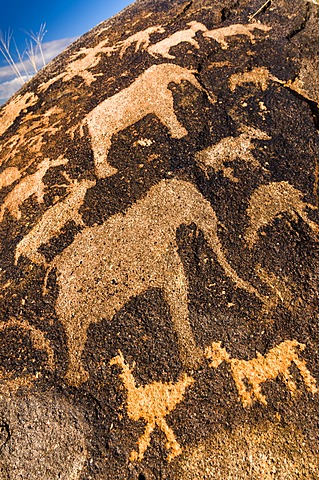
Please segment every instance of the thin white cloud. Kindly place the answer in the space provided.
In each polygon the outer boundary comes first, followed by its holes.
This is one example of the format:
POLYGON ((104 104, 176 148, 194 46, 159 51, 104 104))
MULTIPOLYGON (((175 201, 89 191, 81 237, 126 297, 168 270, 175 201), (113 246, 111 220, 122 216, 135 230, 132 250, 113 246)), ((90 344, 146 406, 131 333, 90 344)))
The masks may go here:
MULTIPOLYGON (((0 104, 4 103, 8 99, 22 86, 21 79, 12 76, 15 75, 12 69, 9 65, 6 65, 0 68, 0 104)), ((78 38, 79 37, 69 37, 61 39, 43 43, 42 47, 46 63, 48 63, 78 38)), ((25 56, 23 63, 17 61, 16 65, 24 81, 26 81, 31 78, 35 73, 30 61, 25 56)), ((35 58, 38 68, 43 65, 40 54, 38 53, 35 58)))
MULTIPOLYGON (((14 94, 17 90, 21 88, 22 84, 21 80, 17 78, 13 78, 12 80, 6 81, 2 83, 0 83, 0 104, 3 103, 14 94)), ((23 77, 24 81, 27 81, 27 77, 25 76, 23 77)))

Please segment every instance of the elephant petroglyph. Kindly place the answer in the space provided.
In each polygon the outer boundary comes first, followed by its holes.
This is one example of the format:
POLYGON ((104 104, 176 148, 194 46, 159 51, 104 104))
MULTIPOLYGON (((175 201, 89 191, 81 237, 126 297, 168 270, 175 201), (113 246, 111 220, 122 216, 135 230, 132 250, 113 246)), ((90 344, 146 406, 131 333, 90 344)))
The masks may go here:
POLYGON ((66 377, 69 384, 80 386, 88 378, 88 374, 83 367, 81 358, 84 350, 89 326, 104 319, 111 319, 131 298, 142 294, 151 288, 163 289, 164 297, 170 307, 172 321, 177 335, 181 360, 183 364, 193 367, 200 363, 202 354, 196 346, 188 316, 188 281, 178 250, 176 239, 176 230, 182 224, 196 223, 203 232, 220 265, 237 287, 257 296, 260 300, 264 301, 254 287, 240 277, 227 261, 217 235, 217 217, 210 204, 191 183, 174 179, 163 181, 151 188, 145 197, 134 204, 124 213, 113 215, 104 224, 86 228, 76 236, 72 244, 52 261, 50 268, 56 268, 56 275, 59 292, 55 307, 58 316, 65 329, 67 339, 69 359, 68 371, 66 377))
POLYGON ((187 81, 200 90, 203 89, 192 72, 177 65, 171 64, 152 65, 143 73, 128 87, 116 94, 104 100, 85 117, 83 125, 87 125, 91 137, 96 173, 99 178, 104 178, 115 174, 118 171, 107 162, 108 153, 110 149, 113 135, 137 122, 149 114, 154 114, 168 129, 173 138, 181 138, 187 135, 188 131, 181 125, 174 111, 174 100, 172 92, 168 87, 170 83, 179 84, 183 81, 187 81))

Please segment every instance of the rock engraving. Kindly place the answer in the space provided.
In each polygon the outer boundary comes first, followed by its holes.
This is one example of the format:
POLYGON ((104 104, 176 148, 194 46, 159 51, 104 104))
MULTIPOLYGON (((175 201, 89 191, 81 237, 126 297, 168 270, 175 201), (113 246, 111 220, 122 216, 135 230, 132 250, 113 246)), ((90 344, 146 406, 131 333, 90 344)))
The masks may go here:
MULTIPOLYGON (((49 341, 45 337, 44 333, 30 324, 25 320, 18 320, 12 317, 9 321, 0 323, 0 332, 4 332, 11 328, 18 328, 30 334, 30 338, 33 344, 35 349, 45 351, 47 354, 47 366, 52 372, 54 369, 54 353, 49 341)), ((2 394, 6 395, 16 391, 22 387, 31 388, 34 382, 38 378, 38 374, 30 374, 20 377, 13 377, 14 373, 7 373, 4 368, 0 366, 0 397, 2 394)))
POLYGON ((203 35, 206 38, 210 38, 216 41, 221 45, 223 49, 228 49, 228 44, 225 39, 228 37, 240 35, 248 36, 251 42, 254 43, 255 38, 252 32, 257 29, 264 32, 271 30, 271 27, 261 24, 254 23, 250 24, 234 24, 224 27, 210 31, 204 32, 203 35))
POLYGON ((252 150, 256 147, 252 141, 253 139, 270 140, 270 137, 265 133, 257 129, 251 128, 247 128, 246 131, 237 137, 226 137, 216 144, 209 147, 197 153, 195 157, 200 167, 204 170, 207 176, 207 167, 211 167, 216 173, 220 171, 225 177, 234 182, 239 182, 238 178, 233 175, 233 168, 226 166, 226 163, 234 162, 238 159, 250 164, 254 168, 260 168, 261 166, 257 160, 253 157, 252 150))
POLYGON ((146 422, 146 426, 144 434, 138 439, 138 451, 132 451, 130 457, 131 461, 142 460, 144 456, 145 450, 149 447, 152 433, 157 426, 165 435, 167 439, 166 447, 170 452, 167 459, 169 462, 182 452, 181 448, 175 437, 173 430, 169 427, 165 419, 166 416, 175 409, 177 405, 183 400, 186 389, 194 383, 194 379, 185 373, 177 383, 165 383, 157 382, 137 387, 131 368, 125 361, 121 351, 117 356, 111 359, 110 365, 118 365, 122 368, 123 372, 119 375, 127 391, 127 412, 129 417, 135 421, 142 419, 146 422))
POLYGON ((8 210, 12 216, 19 220, 21 217, 21 213, 20 206, 29 198, 34 195, 36 195, 38 203, 43 203, 44 197, 45 184, 43 182, 43 178, 49 169, 56 166, 65 165, 69 160, 59 157, 58 159, 52 161, 47 158, 40 163, 36 172, 23 178, 4 199, 0 212, 0 222, 2 222, 6 210, 8 210))
POLYGON ((170 307, 172 322, 178 337, 180 355, 183 364, 193 366, 198 364, 202 355, 196 345, 188 317, 188 280, 179 256, 176 238, 176 230, 180 225, 195 222, 204 234, 219 263, 235 286, 257 296, 262 302, 267 300, 259 294, 254 287, 240 277, 227 261, 217 235, 217 217, 210 204, 191 183, 174 179, 162 181, 150 189, 146 197, 138 201, 129 208, 125 214, 117 214, 111 217, 103 224, 87 228, 78 234, 71 245, 53 260, 49 268, 57 268, 57 281, 59 292, 55 308, 60 320, 65 328, 69 353, 69 364, 66 378, 69 384, 79 385, 88 379, 88 373, 83 367, 81 357, 84 350, 89 326, 104 319, 111 319, 131 298, 142 294, 151 288, 163 289, 164 297, 170 307))
POLYGON ((174 59, 176 56, 169 54, 171 48, 185 42, 189 43, 194 46, 198 49, 199 45, 195 38, 197 32, 202 31, 204 32, 208 30, 203 24, 196 21, 188 22, 190 28, 186 30, 178 31, 168 37, 153 45, 148 48, 148 53, 156 57, 161 56, 165 58, 174 59))
POLYGON ((87 190, 95 185, 95 181, 85 179, 80 181, 74 180, 68 187, 68 194, 65 199, 57 203, 47 210, 42 216, 40 220, 30 231, 17 245, 15 255, 15 263, 16 265, 21 255, 28 258, 34 263, 39 264, 46 264, 45 258, 38 250, 40 246, 48 243, 51 239, 60 234, 62 229, 68 222, 73 221, 79 225, 83 225, 82 217, 78 212, 83 203, 87 190))
POLYGON ((212 345, 206 348, 205 353, 206 358, 210 360, 210 367, 217 368, 224 361, 230 364, 231 371, 240 397, 244 407, 248 407, 252 405, 254 399, 267 406, 266 398, 262 393, 261 388, 261 384, 281 376, 286 383, 287 387, 292 394, 296 393, 297 387, 290 372, 293 362, 299 370, 308 390, 313 394, 317 392, 316 381, 312 376, 306 366, 306 362, 300 359, 298 350, 303 351, 307 345, 299 343, 295 340, 286 340, 272 349, 264 356, 257 352, 257 358, 247 361, 230 357, 225 348, 221 348, 221 342, 213 342, 212 345))
POLYGON ((155 114, 169 130, 172 138, 182 138, 189 133, 178 120, 174 111, 174 100, 172 92, 168 87, 171 82, 179 84, 183 81, 187 81, 200 90, 203 89, 192 72, 179 66, 171 64, 152 65, 143 73, 128 87, 102 102, 87 115, 83 125, 87 125, 90 133, 96 171, 97 176, 101 178, 113 175, 118 171, 107 162, 108 153, 111 147, 112 136, 137 122, 149 114, 155 114))
POLYGON ((143 47, 145 50, 150 44, 150 35, 157 33, 164 33, 165 29, 159 25, 155 25, 157 26, 152 26, 142 31, 137 32, 118 44, 120 48, 120 57, 122 58, 125 53, 130 46, 135 44, 135 53, 139 51, 143 47))
POLYGON ((258 187, 251 196, 247 213, 249 217, 250 224, 245 233, 245 239, 249 247, 252 248, 258 240, 259 231, 266 226, 272 223, 276 216, 282 213, 288 213, 293 219, 297 221, 299 216, 309 226, 314 233, 318 236, 319 232, 319 227, 316 223, 309 219, 305 209, 307 208, 314 210, 318 207, 302 201, 303 193, 296 189, 284 180, 283 182, 273 182, 269 184, 258 187))
POLYGON ((233 74, 229 79, 229 85, 231 91, 235 91, 236 88, 243 85, 247 83, 252 83, 258 87, 260 87, 262 91, 266 90, 270 81, 275 81, 273 82, 284 84, 284 82, 280 80, 276 77, 272 75, 266 67, 256 67, 251 70, 247 72, 233 74))
POLYGON ((21 175, 20 170, 16 167, 9 167, 0 173, 0 190, 5 187, 9 186, 17 180, 20 179, 21 175))
POLYGON ((6 131, 14 122, 21 112, 27 108, 33 105, 38 101, 38 97, 32 93, 29 92, 22 96, 19 95, 13 99, 4 107, 3 112, 0 116, 0 135, 3 135, 6 131))

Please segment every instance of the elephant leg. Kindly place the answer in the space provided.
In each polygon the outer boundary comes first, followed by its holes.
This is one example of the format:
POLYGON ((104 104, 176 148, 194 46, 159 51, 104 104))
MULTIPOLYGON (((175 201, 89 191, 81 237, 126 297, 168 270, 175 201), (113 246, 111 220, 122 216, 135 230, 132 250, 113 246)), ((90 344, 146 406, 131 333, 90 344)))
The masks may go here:
POLYGON ((178 343, 181 361, 184 366, 191 368, 196 368, 202 362, 203 356, 201 349, 197 347, 189 320, 188 301, 188 290, 187 279, 181 262, 177 253, 170 257, 165 274, 164 284, 163 286, 165 299, 169 305, 173 324, 178 338, 178 343))

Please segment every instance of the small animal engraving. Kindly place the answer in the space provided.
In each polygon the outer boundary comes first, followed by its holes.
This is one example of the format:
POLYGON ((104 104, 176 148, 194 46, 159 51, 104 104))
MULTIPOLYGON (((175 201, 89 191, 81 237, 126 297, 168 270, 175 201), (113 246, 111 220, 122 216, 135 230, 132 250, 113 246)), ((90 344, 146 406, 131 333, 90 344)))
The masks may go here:
MULTIPOLYGON (((54 369, 54 353, 49 341, 45 337, 44 333, 30 324, 25 320, 18 320, 12 317, 9 321, 0 323, 0 334, 11 328, 18 328, 30 333, 30 338, 35 348, 35 349, 45 351, 47 354, 47 363, 48 367, 52 372, 54 369)), ((30 374, 20 377, 13 377, 14 373, 7 373, 4 368, 0 366, 0 394, 9 394, 16 391, 22 387, 31 388, 34 382, 38 378, 38 374, 30 374)))
POLYGON ((224 27, 210 31, 204 32, 203 36, 206 38, 210 38, 215 40, 221 45, 223 49, 228 49, 228 44, 225 39, 232 36, 243 35, 248 36, 251 42, 254 43, 254 36, 252 32, 256 29, 266 32, 272 28, 262 24, 234 24, 224 27))
POLYGON ((40 246, 45 244, 60 233, 62 229, 69 221, 73 221, 79 225, 83 225, 82 217, 78 212, 83 203, 87 190, 95 185, 95 181, 85 179, 80 181, 74 180, 68 187, 69 194, 65 199, 57 203, 48 209, 42 216, 39 222, 22 239, 17 245, 15 255, 15 264, 17 264, 20 256, 24 256, 28 258, 33 262, 37 264, 46 264, 45 258, 38 250, 40 246))
POLYGON ((177 65, 171 64, 152 65, 143 73, 128 87, 102 102, 87 115, 83 124, 88 126, 94 157, 96 173, 99 178, 104 178, 115 174, 118 171, 107 162, 108 153, 111 147, 112 136, 137 122, 149 114, 155 114, 169 130, 173 138, 181 138, 189 134, 179 121, 174 111, 174 100, 172 92, 168 87, 171 82, 179 84, 183 81, 187 81, 200 90, 203 89, 192 72, 177 65))
POLYGON ((304 194, 285 181, 281 182, 274 182, 258 187, 251 196, 247 213, 249 217, 250 224, 245 233, 245 239, 249 247, 252 248, 258 240, 258 235, 260 230, 273 222, 276 216, 282 213, 286 213, 296 220, 300 217, 318 237, 319 233, 319 226, 313 221, 309 219, 306 211, 306 207, 316 211, 317 207, 301 200, 304 194))
POLYGON ((238 159, 246 163, 248 163, 255 168, 260 168, 261 166, 257 160, 253 156, 252 151, 255 147, 252 139, 269 140, 270 138, 267 134, 257 129, 251 128, 247 128, 246 131, 237 137, 226 137, 216 144, 209 147, 197 153, 195 157, 199 165, 207 175, 207 167, 211 167, 216 173, 221 171, 225 177, 234 182, 239 182, 238 178, 234 176, 232 168, 225 165, 227 163, 236 161, 238 159))
POLYGON ((206 348, 205 353, 206 358, 212 362, 208 365, 213 368, 217 368, 224 361, 230 364, 231 371, 240 397, 244 407, 252 406, 254 398, 263 404, 267 405, 266 397, 262 394, 261 388, 261 384, 281 376, 286 383, 287 387, 292 394, 296 393, 297 388, 290 372, 291 365, 294 363, 302 376, 308 390, 313 394, 317 392, 316 381, 312 376, 307 368, 304 360, 299 359, 298 350, 303 351, 307 345, 299 343, 295 340, 286 340, 272 349, 264 356, 257 352, 257 358, 247 361, 230 357, 225 348, 221 348, 221 342, 213 342, 212 345, 206 348))
POLYGON ((47 158, 40 163, 36 172, 23 178, 11 191, 5 198, 0 210, 0 222, 2 222, 4 217, 5 211, 8 210, 12 216, 19 220, 20 220, 21 216, 20 206, 29 198, 33 195, 35 195, 39 203, 43 203, 44 197, 45 184, 43 182, 43 178, 49 169, 56 166, 64 165, 69 161, 60 157, 58 159, 52 161, 47 158))
POLYGON ((165 29, 159 25, 155 25, 157 26, 152 26, 142 31, 137 32, 137 33, 132 35, 123 41, 118 43, 117 45, 120 46, 120 57, 122 58, 125 53, 129 47, 135 43, 135 53, 139 51, 143 47, 145 50, 150 44, 150 35, 157 33, 164 33, 165 29))
POLYGON ((256 67, 251 70, 247 72, 240 73, 236 73, 230 76, 229 81, 230 90, 233 91, 238 87, 243 85, 247 83, 252 83, 258 87, 260 87, 262 91, 265 91, 268 87, 269 82, 271 81, 282 84, 285 83, 276 77, 272 75, 266 67, 256 67))
POLYGON ((33 105, 38 101, 38 97, 32 93, 26 93, 26 94, 17 96, 13 99, 4 107, 0 116, 0 135, 3 135, 6 131, 15 121, 19 117, 20 113, 27 109, 29 107, 33 105))
POLYGON ((178 31, 168 37, 153 45, 148 48, 148 53, 154 56, 161 56, 165 58, 174 59, 176 56, 170 54, 169 52, 171 48, 185 42, 189 43, 199 49, 199 45, 195 38, 197 31, 207 31, 207 28, 201 23, 194 21, 187 23, 191 27, 186 30, 178 31))
POLYGON ((145 420, 146 424, 145 433, 138 439, 138 451, 132 451, 130 457, 130 461, 141 461, 147 448, 149 447, 151 439, 151 435, 156 426, 164 433, 167 439, 166 448, 170 452, 167 459, 169 462, 182 452, 181 448, 175 437, 173 430, 168 425, 165 419, 166 416, 175 409, 177 405, 183 400, 186 389, 196 381, 185 373, 177 383, 167 383, 155 382, 142 386, 136 386, 135 378, 132 373, 133 369, 126 363, 120 350, 119 354, 110 360, 110 365, 118 365, 122 368, 123 372, 119 375, 127 391, 127 412, 129 417, 135 421, 141 419, 145 420))

